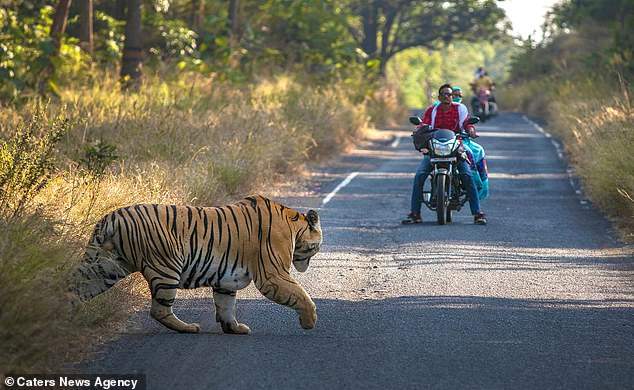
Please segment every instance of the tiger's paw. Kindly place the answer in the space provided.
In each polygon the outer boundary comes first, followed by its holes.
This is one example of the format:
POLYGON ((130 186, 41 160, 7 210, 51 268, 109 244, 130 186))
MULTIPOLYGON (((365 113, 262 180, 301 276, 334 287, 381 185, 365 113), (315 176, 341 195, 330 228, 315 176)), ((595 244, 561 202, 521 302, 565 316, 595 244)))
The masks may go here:
POLYGON ((224 333, 229 334, 242 334, 247 335, 251 333, 251 331, 249 327, 245 324, 240 323, 236 323, 234 324, 221 322, 222 329, 224 333))
POLYGON ((177 331, 180 333, 199 333, 200 331, 200 325, 197 323, 192 323, 190 324, 185 324, 182 328, 177 331))
POLYGON ((303 329, 313 329, 315 326, 317 319, 317 315, 315 310, 310 311, 302 313, 300 316, 300 324, 303 329))

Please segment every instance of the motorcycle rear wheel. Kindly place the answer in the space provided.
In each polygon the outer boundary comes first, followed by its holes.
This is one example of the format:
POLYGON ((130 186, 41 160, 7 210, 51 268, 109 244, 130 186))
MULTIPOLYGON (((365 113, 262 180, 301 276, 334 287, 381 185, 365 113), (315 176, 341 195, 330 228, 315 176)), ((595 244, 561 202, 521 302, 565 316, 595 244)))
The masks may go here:
POLYGON ((436 191, 436 201, 437 221, 439 225, 444 225, 447 221, 447 215, 448 209, 446 199, 446 175, 442 174, 436 175, 436 183, 435 187, 436 191))

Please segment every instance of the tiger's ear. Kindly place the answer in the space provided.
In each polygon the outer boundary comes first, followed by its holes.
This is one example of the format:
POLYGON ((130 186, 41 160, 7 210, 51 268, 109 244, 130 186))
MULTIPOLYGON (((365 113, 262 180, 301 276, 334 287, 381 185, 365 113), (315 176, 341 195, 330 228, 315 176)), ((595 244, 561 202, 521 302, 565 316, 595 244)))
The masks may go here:
POLYGON ((319 225, 319 218, 318 213, 314 210, 310 209, 306 214, 306 217, 309 225, 311 229, 316 229, 319 225))

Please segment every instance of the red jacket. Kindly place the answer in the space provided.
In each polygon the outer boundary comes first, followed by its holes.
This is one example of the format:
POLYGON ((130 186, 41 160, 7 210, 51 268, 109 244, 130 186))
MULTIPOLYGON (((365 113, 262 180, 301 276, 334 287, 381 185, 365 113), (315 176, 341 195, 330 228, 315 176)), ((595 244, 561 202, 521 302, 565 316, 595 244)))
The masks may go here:
POLYGON ((469 132, 474 131, 474 125, 467 123, 469 119, 469 114, 467 108, 463 104, 457 103, 452 103, 448 111, 443 111, 444 107, 442 104, 437 105, 432 105, 425 110, 422 119, 422 124, 426 124, 432 126, 437 129, 448 129, 458 133, 463 129, 469 132), (433 120, 433 116, 432 114, 435 108, 436 108, 435 120, 433 120), (464 118, 460 126, 460 113, 464 118))

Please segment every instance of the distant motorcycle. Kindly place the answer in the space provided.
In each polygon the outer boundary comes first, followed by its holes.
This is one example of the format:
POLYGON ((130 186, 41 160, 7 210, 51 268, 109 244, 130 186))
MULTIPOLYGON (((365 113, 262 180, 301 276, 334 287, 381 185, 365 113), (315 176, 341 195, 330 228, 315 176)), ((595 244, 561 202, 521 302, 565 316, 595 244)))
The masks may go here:
MULTIPOLYGON (((458 134, 451 130, 443 129, 433 129, 426 125, 417 129, 413 135, 415 148, 429 155, 432 168, 430 175, 431 191, 423 191, 423 202, 431 211, 436 211, 438 224, 443 225, 452 221, 452 212, 460 210, 467 201, 467 194, 462 182, 457 168, 459 159, 468 159, 461 140, 469 137, 468 133, 462 132, 458 134)), ((417 127, 422 123, 420 118, 412 115, 408 120, 417 127)), ((476 124, 481 120, 476 117, 471 117, 467 123, 476 124)))
POLYGON ((491 91, 487 89, 481 89, 471 98, 471 106, 473 115, 479 117, 483 122, 487 120, 496 115, 497 115, 498 111, 497 103, 491 91))

